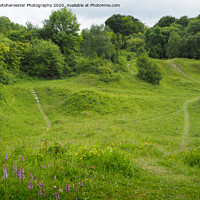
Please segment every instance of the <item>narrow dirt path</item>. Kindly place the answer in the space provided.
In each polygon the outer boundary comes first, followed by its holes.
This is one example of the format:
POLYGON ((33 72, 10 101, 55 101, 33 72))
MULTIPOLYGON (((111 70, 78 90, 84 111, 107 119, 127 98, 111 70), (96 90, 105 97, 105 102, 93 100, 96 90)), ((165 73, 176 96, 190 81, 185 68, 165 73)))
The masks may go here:
POLYGON ((190 79, 192 79, 190 77, 183 72, 179 66, 174 63, 172 63, 172 66, 178 70, 181 74, 190 79))
POLYGON ((189 131, 190 123, 189 114, 188 107, 190 103, 200 100, 200 96, 195 98, 194 98, 185 102, 183 105, 184 117, 185 119, 184 128, 181 141, 181 148, 183 148, 187 145, 189 138, 189 131))
POLYGON ((190 120, 188 108, 189 104, 194 102, 200 100, 200 96, 198 97, 196 97, 187 101, 183 104, 183 109, 178 110, 174 112, 158 116, 145 119, 137 120, 134 121, 134 123, 138 123, 148 121, 154 120, 168 116, 173 115, 174 115, 180 112, 184 112, 184 125, 183 132, 181 138, 181 148, 185 148, 187 145, 189 141, 190 135, 189 137, 190 120))
POLYGON ((128 63, 127 66, 128 68, 132 74, 135 74, 131 69, 128 63))
POLYGON ((42 107, 40 103, 39 99, 35 90, 33 90, 32 93, 37 101, 38 105, 38 107, 40 111, 43 116, 44 120, 45 118, 46 124, 46 126, 47 130, 39 137, 43 137, 49 130, 51 126, 51 124, 42 107))

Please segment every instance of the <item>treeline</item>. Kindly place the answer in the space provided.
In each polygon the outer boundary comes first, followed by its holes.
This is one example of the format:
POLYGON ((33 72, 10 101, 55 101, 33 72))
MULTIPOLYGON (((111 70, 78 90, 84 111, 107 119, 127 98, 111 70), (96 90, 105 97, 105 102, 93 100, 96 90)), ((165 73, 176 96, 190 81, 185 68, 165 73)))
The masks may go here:
POLYGON ((173 58, 178 57, 185 58, 189 58, 200 59, 200 14, 198 17, 189 19, 186 15, 178 19, 174 18, 176 17, 168 16, 162 17, 155 25, 154 27, 148 29, 145 34, 145 43, 146 49, 151 57, 156 58, 173 58))
POLYGON ((42 29, 28 21, 25 26, 14 23, 6 17, 0 17, 0 83, 7 84, 13 83, 19 72, 24 72, 31 76, 35 76, 47 78, 59 78, 65 76, 73 76, 75 73, 88 72, 99 74, 100 80, 107 82, 119 80, 121 74, 117 72, 126 70, 125 61, 137 56, 147 54, 151 57, 156 58, 167 58, 182 57, 200 59, 200 16, 190 19, 185 16, 178 19, 171 16, 162 17, 152 28, 148 28, 145 24, 132 16, 127 16, 118 14, 112 16, 105 21, 105 25, 92 25, 90 29, 83 29, 79 34, 79 25, 76 16, 67 7, 60 10, 52 12, 48 19, 44 20, 42 29))

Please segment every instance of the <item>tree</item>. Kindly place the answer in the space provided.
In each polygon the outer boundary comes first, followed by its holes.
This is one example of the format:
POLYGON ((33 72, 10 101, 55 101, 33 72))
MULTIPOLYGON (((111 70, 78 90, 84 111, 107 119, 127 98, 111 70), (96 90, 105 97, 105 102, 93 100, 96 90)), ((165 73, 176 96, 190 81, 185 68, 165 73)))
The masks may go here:
POLYGON ((200 19, 194 19, 190 21, 186 29, 187 33, 192 34, 194 34, 192 35, 196 34, 200 32, 200 19))
POLYGON ((7 37, 13 41, 18 42, 27 43, 31 41, 32 39, 32 34, 26 30, 25 29, 22 29, 18 30, 12 30, 8 33, 7 37))
POLYGON ((168 27, 177 20, 175 19, 177 18, 167 15, 169 16, 165 16, 159 19, 159 21, 153 26, 156 27, 156 26, 163 27, 168 27))
POLYGON ((144 24, 137 19, 132 16, 128 15, 128 16, 117 14, 115 14, 109 18, 105 21, 105 24, 111 28, 114 32, 115 33, 119 33, 123 35, 123 36, 127 36, 134 33, 139 33, 139 32, 143 33, 145 28, 144 24))
POLYGON ((0 35, 0 83, 6 84, 10 84, 14 82, 15 81, 15 77, 18 75, 20 67, 20 62, 21 58, 19 48, 18 50, 18 45, 14 42, 2 35, 0 35))
POLYGON ((12 22, 11 22, 9 18, 3 16, 1 17, 0 18, 0 33, 6 36, 7 36, 8 33, 12 30, 18 30, 22 29, 22 26, 18 25, 20 24, 16 24, 12 22))
POLYGON ((95 58, 93 57, 99 56, 97 57, 105 56, 105 58, 110 58, 110 53, 112 45, 111 41, 111 37, 107 31, 106 27, 103 25, 97 26, 99 25, 92 25, 90 29, 83 29, 81 35, 83 39, 83 42, 81 46, 81 51, 84 56, 95 58))
POLYGON ((28 73, 29 75, 42 77, 49 78, 60 78, 64 73, 67 69, 67 67, 64 61, 64 58, 60 51, 59 47, 55 44, 50 41, 40 40, 35 40, 27 49, 24 57, 22 70, 28 73))
POLYGON ((181 17, 174 22, 177 24, 179 24, 183 26, 184 28, 187 27, 190 20, 187 16, 183 16, 181 17))
POLYGON ((137 60, 138 76, 141 79, 152 84, 159 84, 160 80, 162 79, 162 75, 158 66, 155 62, 151 61, 148 55, 140 55, 137 60))
POLYGON ((80 46, 81 38, 78 33, 80 24, 79 26, 76 16, 73 14, 71 10, 65 7, 60 10, 52 12, 48 19, 44 21, 44 26, 43 30, 41 34, 44 39, 50 39, 56 44, 60 47, 61 51, 64 55, 69 66, 74 65, 72 55, 73 57, 74 53, 78 51, 80 46))
POLYGON ((127 47, 126 49, 131 52, 134 52, 138 55, 143 54, 145 51, 145 40, 143 38, 137 37, 132 36, 132 38, 131 36, 128 40, 127 38, 127 47))
POLYGON ((200 57, 200 34, 192 35, 191 34, 187 36, 186 39, 185 43, 186 47, 186 57, 190 58, 199 59, 200 57))
POLYGON ((181 31, 178 25, 178 27, 173 24, 169 27, 163 27, 161 28, 158 26, 148 29, 145 34, 146 38, 145 41, 146 45, 146 49, 149 53, 150 56, 154 58, 167 58, 167 53, 168 41, 170 37, 170 33, 172 32, 176 32, 182 34, 182 29, 181 31))
POLYGON ((167 55, 170 59, 173 58, 177 57, 176 58, 180 57, 181 53, 181 46, 182 48, 181 41, 181 37, 177 34, 179 33, 173 32, 171 32, 169 40, 168 39, 167 55))
POLYGON ((118 62, 119 50, 121 49, 125 49, 127 44, 126 41, 126 36, 129 36, 130 34, 137 33, 141 32, 142 34, 144 32, 145 28, 144 24, 137 19, 132 16, 128 15, 128 16, 117 14, 115 14, 109 18, 105 21, 105 24, 111 28, 115 34, 113 36, 113 43, 115 47, 115 62, 118 62), (122 39, 121 41, 119 40, 122 39))
POLYGON ((158 26, 148 29, 145 35, 146 37, 145 41, 146 43, 146 48, 149 53, 150 56, 154 58, 161 58, 165 57, 164 50, 165 49, 164 47, 165 43, 164 36, 162 33, 162 29, 158 26))

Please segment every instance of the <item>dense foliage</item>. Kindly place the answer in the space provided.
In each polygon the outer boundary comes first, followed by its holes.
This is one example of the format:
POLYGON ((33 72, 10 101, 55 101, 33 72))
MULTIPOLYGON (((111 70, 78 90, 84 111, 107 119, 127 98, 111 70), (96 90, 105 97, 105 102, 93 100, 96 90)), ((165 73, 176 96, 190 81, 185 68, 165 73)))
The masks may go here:
POLYGON ((138 73, 138 77, 143 80, 153 84, 159 84, 159 83, 162 78, 162 76, 160 70, 158 66, 155 62, 151 61, 149 57, 146 55, 140 55, 137 60, 138 73))
POLYGON ((81 34, 82 38, 83 36, 83 41, 81 47, 81 51, 84 56, 89 57, 94 57, 99 56, 97 57, 105 56, 105 58, 110 58, 110 54, 112 46, 111 39, 109 33, 103 25, 97 26, 99 25, 92 25, 90 29, 84 29, 81 34))
POLYGON ((131 16, 130 15, 128 16, 117 14, 116 14, 112 16, 105 21, 105 24, 111 28, 114 32, 115 33, 119 33, 123 35, 123 36, 127 36, 134 33, 144 32, 144 27, 145 27, 143 23, 138 20, 138 19, 131 16))
POLYGON ((72 11, 66 8, 62 8, 61 10, 55 11, 50 15, 48 19, 44 21, 44 27, 42 31, 42 35, 43 39, 50 39, 56 44, 60 47, 61 51, 65 57, 66 59, 67 64, 74 67, 75 63, 73 61, 75 54, 79 49, 80 47, 81 37, 78 33, 79 29, 79 24, 78 24, 76 16, 72 13, 72 11))
MULTIPOLYGON (((120 76, 115 72, 124 71, 124 59, 130 60, 146 53, 153 58, 178 58, 176 57, 200 59, 200 15, 195 18, 190 18, 183 16, 178 19, 169 15, 161 17, 153 27, 149 28, 144 25, 139 19, 129 15, 114 14, 105 21, 105 25, 93 25, 88 29, 83 29, 80 34, 79 24, 76 17, 69 8, 63 8, 52 12, 48 19, 44 20, 43 27, 39 27, 28 21, 25 26, 20 25, 13 22, 6 17, 0 17, 0 82, 4 84, 10 84, 15 82, 20 71, 25 71, 28 75, 49 78, 59 78, 63 76, 71 76, 77 73, 81 73, 86 72, 98 74, 100 79, 105 82, 109 82, 119 80, 120 76)), ((151 73, 156 74, 156 67, 151 63, 151 73)), ((142 78, 146 72, 140 77, 142 78)))
POLYGON ((19 73, 20 63, 21 58, 20 55, 20 51, 17 44, 9 39, 2 35, 0 35, 0 83, 7 84, 13 83, 15 80, 15 76, 19 73))
POLYGON ((62 76, 67 68, 66 69, 66 65, 64 61, 64 56, 62 55, 58 46, 50 41, 39 40, 35 40, 33 44, 29 45, 25 53, 22 70, 26 72, 30 75, 48 78, 58 78, 62 76))

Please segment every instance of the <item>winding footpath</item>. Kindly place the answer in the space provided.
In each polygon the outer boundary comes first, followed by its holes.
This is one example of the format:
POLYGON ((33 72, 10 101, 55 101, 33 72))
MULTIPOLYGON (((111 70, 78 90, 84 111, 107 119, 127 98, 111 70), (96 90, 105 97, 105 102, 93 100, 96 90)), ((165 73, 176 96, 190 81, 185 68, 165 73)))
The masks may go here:
POLYGON ((34 96, 37 102, 38 106, 38 107, 40 111, 43 116, 44 120, 45 119, 46 122, 46 126, 47 130, 39 137, 43 137, 49 130, 51 126, 51 123, 45 113, 40 103, 39 99, 35 90, 33 90, 32 93, 34 96))
MULTIPOLYGON (((184 113, 184 127, 183 132, 181 138, 181 148, 183 148, 187 146, 188 142, 190 137, 189 136, 190 120, 188 108, 189 104, 197 101, 200 100, 200 96, 198 97, 196 97, 187 101, 183 104, 183 109, 181 109, 177 111, 163 115, 158 116, 147 119, 139 120, 138 120, 134 122, 139 122, 148 121, 160 118, 171 115, 176 114, 181 111, 185 112, 184 113)), ((178 70, 181 74, 191 80, 194 80, 188 76, 188 75, 183 72, 179 66, 174 63, 172 63, 170 62, 172 66, 178 70)), ((131 73, 134 74, 134 73, 131 69, 129 65, 129 63, 127 66, 131 73)))
POLYGON ((188 142, 189 138, 189 130, 190 124, 189 113, 188 108, 189 104, 197 101, 200 100, 200 96, 198 97, 197 97, 187 101, 183 104, 184 118, 185 122, 184 124, 184 128, 181 141, 181 146, 182 148, 186 146, 188 142))
MULTIPOLYGON (((189 135, 189 130, 190 124, 189 113, 188 108, 189 104, 194 102, 200 100, 200 96, 198 97, 196 97, 187 101, 183 104, 184 118, 184 127, 182 135, 181 144, 181 148, 183 148, 187 146, 189 138, 190 138, 189 135)), ((174 63, 171 63, 173 67, 177 69, 181 74, 191 80, 195 80, 193 79, 183 72, 179 66, 174 63)))
MULTIPOLYGON (((189 138, 189 132, 190 124, 189 113, 188 108, 189 104, 194 102, 200 100, 200 96, 198 97, 196 97, 187 101, 183 104, 183 109, 178 110, 174 112, 165 114, 163 115, 158 116, 147 119, 139 120, 138 120, 134 122, 139 122, 148 121, 160 118, 171 115, 176 114, 182 111, 184 112, 184 127, 181 139, 181 148, 183 148, 187 146, 189 138)), ((49 130, 51 126, 51 123, 45 113, 40 103, 39 99, 35 90, 33 90, 32 93, 34 96, 38 104, 38 107, 46 122, 46 126, 47 130, 39 137, 43 137, 49 130)), ((129 63, 127 66, 131 73, 134 74, 135 74, 130 68, 129 63)), ((189 77, 181 71, 179 69, 179 72, 185 76, 186 76, 191 79, 190 77, 189 77)), ((174 64, 172 64, 176 69, 177 67, 176 65, 176 68, 174 64)))

